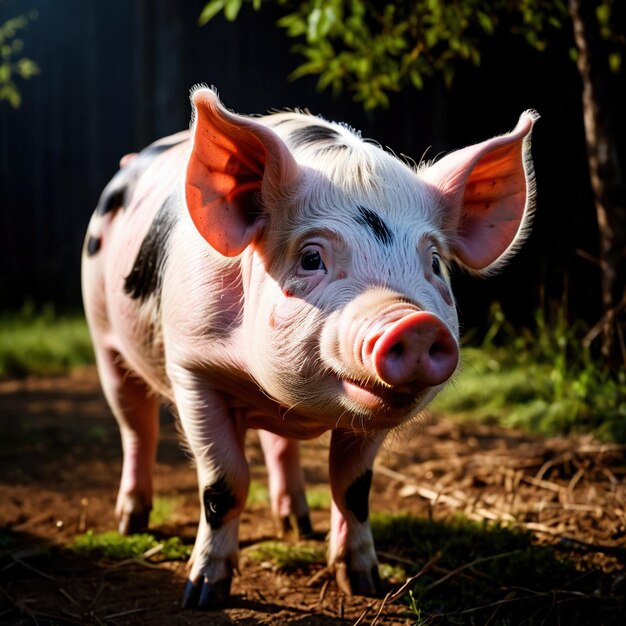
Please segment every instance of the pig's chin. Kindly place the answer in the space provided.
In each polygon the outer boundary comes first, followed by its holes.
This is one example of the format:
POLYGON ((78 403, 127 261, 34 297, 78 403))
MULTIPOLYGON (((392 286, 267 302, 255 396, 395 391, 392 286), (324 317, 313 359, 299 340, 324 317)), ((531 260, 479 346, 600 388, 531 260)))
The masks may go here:
POLYGON ((411 388, 392 388, 378 384, 368 384, 345 379, 341 379, 340 383, 344 402, 357 412, 369 418, 369 427, 380 428, 388 428, 397 425, 415 413, 426 403, 430 388, 419 389, 411 388))

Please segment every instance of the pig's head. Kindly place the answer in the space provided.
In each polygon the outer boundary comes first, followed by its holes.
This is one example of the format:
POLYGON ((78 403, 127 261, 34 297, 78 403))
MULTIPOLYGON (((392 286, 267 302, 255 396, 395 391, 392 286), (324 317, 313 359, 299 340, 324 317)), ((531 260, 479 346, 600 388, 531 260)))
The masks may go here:
POLYGON ((536 113, 525 112, 513 132, 464 149, 415 170, 347 128, 305 114, 281 113, 257 120, 228 112, 210 89, 199 89, 192 94, 195 111, 193 144, 186 181, 187 206, 198 231, 215 250, 225 256, 242 255, 242 274, 246 292, 241 331, 246 338, 246 365, 265 392, 286 407, 317 420, 320 425, 369 431, 393 427, 419 412, 450 379, 458 366, 458 319, 447 268, 453 262, 476 274, 489 274, 499 268, 518 247, 528 226, 534 192, 529 140, 536 113))

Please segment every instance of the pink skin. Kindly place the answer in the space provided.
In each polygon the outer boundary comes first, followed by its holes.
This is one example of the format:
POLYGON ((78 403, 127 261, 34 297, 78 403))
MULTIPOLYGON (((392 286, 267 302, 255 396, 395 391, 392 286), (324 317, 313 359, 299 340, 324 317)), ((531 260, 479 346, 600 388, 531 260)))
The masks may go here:
POLYGON ((116 507, 116 512, 119 522, 119 531, 123 534, 139 532, 148 525, 148 514, 152 508, 152 477, 157 449, 159 425, 158 421, 159 399, 151 394, 143 381, 129 374, 119 363, 120 355, 112 351, 97 348, 96 355, 98 368, 104 393, 119 425, 124 455, 123 467, 116 507))
MULTIPOLYGON (((158 155, 138 179, 129 206, 93 216, 88 235, 99 240, 98 252, 87 253, 83 265, 83 296, 104 392, 119 424, 125 454, 117 508, 122 532, 145 526, 152 501, 151 478, 158 436, 158 404, 162 398, 174 404, 197 468, 202 512, 183 605, 210 609, 226 602, 233 570, 237 567, 238 525, 250 479, 243 446, 246 428, 257 428, 267 464, 272 511, 286 529, 285 520, 291 517, 302 531, 308 515, 297 441, 332 431, 329 461, 332 503, 329 560, 344 591, 370 594, 379 591, 376 556, 367 514, 367 495, 375 455, 388 430, 404 423, 425 407, 453 374, 458 364, 458 323, 445 263, 456 261, 475 273, 492 273, 519 244, 531 208, 532 182, 527 143, 535 115, 524 114, 514 132, 460 151, 416 172, 342 127, 290 112, 253 119, 229 113, 209 89, 194 92, 195 117, 191 137, 158 155), (165 198, 175 198, 175 217, 168 231, 156 289, 141 300, 123 289, 138 257, 140 249, 165 198), (291 133, 325 125, 348 149, 316 154, 314 144, 293 146, 291 133), (340 159, 347 151, 359 157, 342 164, 340 159), (373 173, 361 179, 362 168, 373 173)), ((130 172, 145 157, 128 155, 121 163, 130 172)))
POLYGON ((293 530, 299 534, 310 530, 301 528, 299 524, 309 515, 309 508, 306 501, 304 477, 300 462, 299 445, 297 441, 285 438, 265 430, 260 429, 258 433, 264 454, 268 474, 271 508, 277 524, 279 534, 293 530))

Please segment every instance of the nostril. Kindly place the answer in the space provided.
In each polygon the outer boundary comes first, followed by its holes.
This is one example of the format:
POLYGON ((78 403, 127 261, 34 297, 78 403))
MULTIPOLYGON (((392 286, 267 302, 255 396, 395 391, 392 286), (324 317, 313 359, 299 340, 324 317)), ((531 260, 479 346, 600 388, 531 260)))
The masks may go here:
POLYGON ((394 344, 389 348, 389 355, 393 358, 398 359, 402 357, 405 351, 405 347, 402 342, 398 342, 394 344))
POLYGON ((450 351, 447 345, 443 342, 437 342, 433 343, 429 350, 429 357, 436 357, 444 355, 447 355, 450 351))

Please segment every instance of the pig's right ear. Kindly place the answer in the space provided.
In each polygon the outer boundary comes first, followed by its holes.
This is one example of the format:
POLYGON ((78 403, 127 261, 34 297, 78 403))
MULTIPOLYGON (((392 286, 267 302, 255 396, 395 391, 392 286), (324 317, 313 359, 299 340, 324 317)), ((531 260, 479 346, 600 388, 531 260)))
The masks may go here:
POLYGON ((273 131, 251 118, 234 114, 225 109, 212 89, 202 88, 193 91, 191 98, 194 109, 191 152, 186 175, 185 188, 187 207, 198 231, 216 251, 226 256, 236 256, 258 237, 266 224, 267 215, 263 213, 262 196, 269 194, 275 196, 295 183, 299 173, 299 168, 285 144, 273 131))

